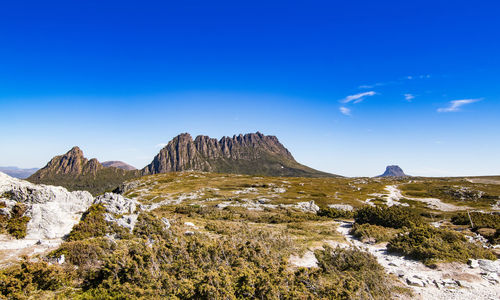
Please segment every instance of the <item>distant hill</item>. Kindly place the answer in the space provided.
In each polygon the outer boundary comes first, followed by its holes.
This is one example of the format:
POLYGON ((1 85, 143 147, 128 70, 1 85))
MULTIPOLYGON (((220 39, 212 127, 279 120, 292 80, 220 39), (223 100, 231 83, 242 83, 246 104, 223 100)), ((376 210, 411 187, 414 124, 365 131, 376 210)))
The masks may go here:
POLYGON ((275 136, 267 136, 259 132, 229 137, 224 137, 219 140, 205 136, 200 135, 193 140, 190 134, 186 133, 179 135, 170 141, 155 157, 151 163, 140 171, 145 175, 189 170, 225 173, 276 176, 322 177, 338 176, 310 168, 297 162, 292 155, 279 141, 275 136))
POLYGON ((120 161, 106 161, 101 163, 104 167, 113 167, 125 170, 136 170, 138 169, 124 162, 120 161))
POLYGON ((97 159, 93 158, 89 160, 85 158, 81 149, 77 147, 73 147, 72 149, 63 155, 56 156, 49 161, 47 165, 26 179, 33 183, 41 184, 59 185, 65 187, 69 190, 86 190, 95 195, 112 190, 122 183, 125 180, 139 176, 139 172, 126 170, 120 168, 103 166, 97 159))
POLYGON ((375 177, 408 177, 400 167, 396 165, 389 165, 391 166, 387 166, 385 172, 381 175, 375 177))
POLYGON ((0 167, 0 172, 2 172, 12 177, 18 178, 20 179, 24 179, 28 177, 34 173, 39 169, 37 168, 30 168, 26 169, 15 167, 10 166, 8 167, 0 167))

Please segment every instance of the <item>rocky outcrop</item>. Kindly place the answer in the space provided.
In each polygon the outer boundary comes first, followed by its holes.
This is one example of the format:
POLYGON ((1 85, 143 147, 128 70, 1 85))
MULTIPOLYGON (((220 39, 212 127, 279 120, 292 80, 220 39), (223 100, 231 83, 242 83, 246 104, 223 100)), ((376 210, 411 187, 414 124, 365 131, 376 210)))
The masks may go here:
POLYGON ((279 141, 275 136, 267 136, 259 132, 229 137, 224 137, 219 140, 205 136, 198 136, 193 140, 190 134, 186 133, 180 134, 168 143, 142 172, 143 175, 190 170, 226 173, 253 174, 280 176, 333 176, 330 174, 321 172, 302 165, 295 161, 291 154, 279 141))
POLYGON ((132 231, 135 226, 141 206, 138 201, 126 198, 120 195, 111 193, 106 193, 102 195, 95 198, 94 204, 102 204, 106 210, 105 217, 105 221, 115 223, 120 226, 124 227, 132 231))
POLYGON ((23 180, 16 179, 0 172, 0 202, 4 203, 6 208, 2 213, 7 215, 12 207, 17 203, 22 203, 26 208, 24 215, 29 217, 25 239, 30 240, 58 239, 61 238, 70 232, 73 226, 79 222, 82 213, 86 211, 93 201, 92 195, 85 191, 80 191, 70 192, 62 187, 41 185, 36 185, 23 180))
POLYGON ((385 171, 382 175, 376 176, 379 177, 408 177, 399 166, 395 165, 389 165, 391 166, 387 166, 385 171))

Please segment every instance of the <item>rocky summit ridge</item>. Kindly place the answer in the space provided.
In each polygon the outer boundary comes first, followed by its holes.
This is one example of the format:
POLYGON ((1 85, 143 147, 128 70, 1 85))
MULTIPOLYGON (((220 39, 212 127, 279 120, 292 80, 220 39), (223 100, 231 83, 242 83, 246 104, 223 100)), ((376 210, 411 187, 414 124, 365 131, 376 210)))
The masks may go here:
POLYGON ((75 146, 66 153, 62 155, 56 156, 49 161, 46 166, 35 173, 31 178, 42 178, 56 174, 71 175, 78 175, 95 174, 104 167, 97 159, 93 158, 89 160, 85 158, 83 152, 79 147, 75 146))
POLYGON ((213 172, 275 176, 295 176, 316 177, 333 176, 333 175, 315 170, 298 163, 291 154, 279 141, 276 136, 267 136, 259 132, 254 133, 242 134, 231 137, 223 137, 219 140, 201 135, 197 136, 194 140, 189 133, 180 134, 174 138, 156 155, 151 163, 140 171, 145 175, 190 170, 213 172))
POLYGON ((133 170, 128 170, 113 166, 105 166, 99 162, 96 158, 88 159, 84 156, 83 152, 79 147, 75 146, 65 154, 56 156, 49 161, 47 165, 26 179, 33 183, 42 184, 59 185, 71 190, 87 190, 94 194, 98 194, 112 190, 124 181, 138 176, 138 172, 133 170))

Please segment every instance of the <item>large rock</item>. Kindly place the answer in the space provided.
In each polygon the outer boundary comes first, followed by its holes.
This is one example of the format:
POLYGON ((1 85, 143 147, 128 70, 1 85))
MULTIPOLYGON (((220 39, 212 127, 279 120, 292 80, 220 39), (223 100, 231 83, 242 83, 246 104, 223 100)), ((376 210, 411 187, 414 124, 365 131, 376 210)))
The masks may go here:
POLYGON ((62 187, 32 184, 26 181, 13 178, 5 174, 0 172, 0 201, 8 203, 7 209, 17 202, 23 203, 27 209, 24 215, 30 218, 27 227, 27 235, 25 239, 37 240, 42 239, 54 239, 61 238, 70 232, 73 226, 78 223, 83 212, 86 211, 93 201, 92 195, 85 191, 80 191, 70 192, 62 187))
POLYGON ((389 165, 391 166, 387 166, 385 171, 382 175, 376 176, 379 177, 406 177, 409 175, 406 175, 400 167, 396 165, 389 165))
POLYGON ((134 229, 139 213, 142 208, 138 201, 132 199, 126 198, 121 195, 112 193, 104 193, 106 194, 96 197, 94 204, 101 204, 106 208, 105 220, 108 222, 113 222, 132 231, 134 229))
POLYGON ((318 205, 317 206, 313 200, 312 200, 308 202, 300 202, 295 205, 295 207, 305 212, 317 213, 320 209, 318 205))

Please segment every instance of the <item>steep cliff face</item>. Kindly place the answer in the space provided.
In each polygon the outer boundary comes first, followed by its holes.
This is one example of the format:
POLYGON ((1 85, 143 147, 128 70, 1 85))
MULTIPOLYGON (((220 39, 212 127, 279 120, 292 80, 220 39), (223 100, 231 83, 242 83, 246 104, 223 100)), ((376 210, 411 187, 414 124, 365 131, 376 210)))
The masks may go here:
POLYGON ((224 137, 219 140, 205 136, 198 136, 193 140, 190 134, 186 133, 181 134, 169 142, 159 153, 148 166, 142 170, 142 174, 153 174, 180 171, 191 170, 225 173, 256 174, 274 176, 332 176, 332 175, 312 169, 297 163, 291 154, 279 141, 275 136, 267 136, 259 132, 229 137, 224 137))
POLYGON ((139 175, 139 171, 131 171, 113 167, 104 167, 97 159, 93 158, 89 160, 84 155, 81 149, 77 147, 74 147, 63 155, 56 156, 49 161, 46 166, 30 176, 27 180, 33 183, 41 184, 59 185, 67 188, 70 190, 87 190, 94 194, 97 194, 112 190, 122 183, 125 180, 133 178, 139 175))

